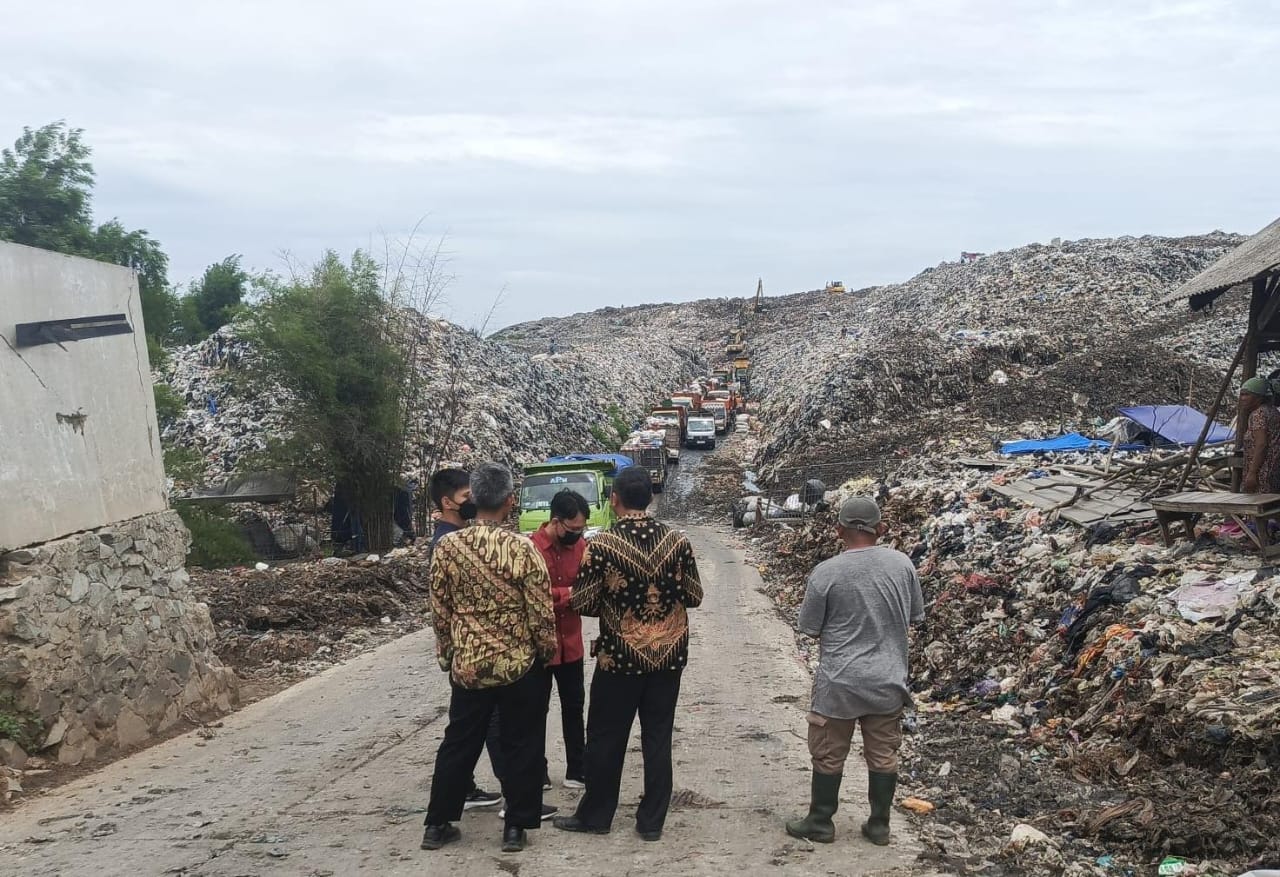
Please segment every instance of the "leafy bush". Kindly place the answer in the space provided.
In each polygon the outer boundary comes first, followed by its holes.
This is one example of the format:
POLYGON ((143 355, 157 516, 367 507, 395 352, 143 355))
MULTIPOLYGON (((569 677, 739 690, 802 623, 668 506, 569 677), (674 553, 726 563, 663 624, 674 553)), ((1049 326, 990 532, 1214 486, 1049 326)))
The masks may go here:
POLYGON ((41 723, 37 717, 16 707, 13 692, 3 690, 0 694, 0 739, 11 739, 25 750, 32 751, 37 744, 41 729, 41 723))
POLYGON ((171 424, 182 414, 186 407, 184 400, 168 385, 158 383, 153 386, 154 401, 158 423, 162 429, 171 424))
POLYGON ((255 558, 251 545, 245 537, 240 526, 233 521, 214 511, 199 508, 188 503, 177 502, 175 507, 191 534, 192 542, 187 559, 187 565, 210 569, 222 568, 253 563, 255 558))

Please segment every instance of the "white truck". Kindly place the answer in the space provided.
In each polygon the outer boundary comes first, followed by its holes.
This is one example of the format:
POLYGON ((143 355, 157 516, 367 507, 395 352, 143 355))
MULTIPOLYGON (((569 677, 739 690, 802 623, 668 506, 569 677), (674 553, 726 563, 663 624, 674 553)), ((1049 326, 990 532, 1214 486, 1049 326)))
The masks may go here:
POLYGON ((685 443, 687 448, 699 448, 714 449, 716 445, 717 425, 713 415, 693 415, 688 418, 685 443))

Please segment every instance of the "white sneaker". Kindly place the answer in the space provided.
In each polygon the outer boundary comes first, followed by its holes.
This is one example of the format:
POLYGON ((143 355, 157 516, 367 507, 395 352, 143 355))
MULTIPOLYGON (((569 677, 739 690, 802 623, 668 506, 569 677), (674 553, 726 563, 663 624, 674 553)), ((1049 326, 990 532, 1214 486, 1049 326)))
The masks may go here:
POLYGON ((563 783, 563 788, 570 789, 580 790, 585 789, 585 782, 581 779, 566 777, 563 783))
MULTIPOLYGON (((545 821, 550 819, 558 813, 558 808, 552 805, 543 804, 540 820, 545 821)), ((505 818, 505 807, 498 811, 498 816, 501 820, 505 818)))

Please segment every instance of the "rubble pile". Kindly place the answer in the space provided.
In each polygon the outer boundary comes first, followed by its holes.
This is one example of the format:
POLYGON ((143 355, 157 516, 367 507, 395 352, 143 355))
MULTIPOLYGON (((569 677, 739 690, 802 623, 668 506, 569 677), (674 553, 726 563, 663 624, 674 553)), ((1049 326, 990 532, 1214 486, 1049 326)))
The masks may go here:
MULTIPOLYGON (((415 350, 419 375, 411 390, 411 458, 419 468, 446 459, 468 463, 495 458, 519 465, 569 450, 598 451, 620 438, 611 424, 617 421, 637 422, 650 403, 698 372, 697 356, 690 348, 642 336, 615 343, 586 346, 561 353, 531 355, 499 341, 483 339, 442 319, 421 318, 415 350)), ((287 434, 278 389, 252 386, 241 378, 253 353, 234 337, 234 327, 225 327, 201 344, 177 349, 158 377, 187 402, 187 410, 163 432, 167 441, 197 450, 206 461, 206 479, 222 481, 255 453, 266 449, 267 437, 287 434)))
MULTIPOLYGON (((929 859, 947 871, 993 873, 1017 870, 1059 873, 1068 861, 1081 873, 1148 866, 1171 854, 1205 863, 1209 873, 1238 873, 1252 862, 1280 857, 1280 818, 1273 769, 1280 759, 1280 569, 1258 566, 1258 559, 1218 533, 1166 550, 1147 523, 1084 530, 1011 502, 991 490, 994 482, 1020 476, 1035 464, 993 475, 922 457, 901 466, 887 482, 862 479, 841 489, 879 497, 896 545, 910 555, 920 571, 929 618, 911 647, 920 732, 909 743, 909 792, 937 808, 921 821, 929 859), (1005 846, 1016 823, 1026 823, 1048 836, 1047 843, 1015 853, 1005 846)), ((796 528, 763 529, 755 538, 777 605, 794 621, 808 570, 836 550, 830 512, 796 528)), ((813 643, 800 641, 812 661, 813 643)))
POLYGON ((310 674, 381 643, 422 627, 429 619, 429 590, 426 549, 396 549, 383 558, 373 554, 350 560, 332 558, 265 569, 245 568, 192 572, 191 588, 209 607, 217 638, 214 648, 219 657, 243 678, 292 678, 310 674))

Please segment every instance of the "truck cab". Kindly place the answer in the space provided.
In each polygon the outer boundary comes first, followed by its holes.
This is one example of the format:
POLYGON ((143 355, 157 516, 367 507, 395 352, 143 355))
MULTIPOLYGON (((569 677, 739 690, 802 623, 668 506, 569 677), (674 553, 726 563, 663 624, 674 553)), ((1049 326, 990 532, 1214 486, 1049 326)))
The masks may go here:
POLYGON ((727 405, 724 401, 712 400, 703 400, 703 413, 712 417, 714 421, 716 432, 720 434, 727 432, 728 428, 728 409, 727 405))
POLYGON ((709 415, 695 415, 688 418, 686 433, 686 446, 690 448, 699 448, 714 449, 716 445, 717 426, 713 417, 709 415))
POLYGON ((630 460, 618 455, 576 455, 572 457, 552 458, 546 462, 525 467, 519 498, 519 531, 524 534, 533 532, 550 519, 550 504, 553 497, 562 490, 572 490, 583 496, 590 508, 586 529, 591 536, 612 525, 615 517, 609 501, 613 480, 619 470, 631 464, 630 460))

